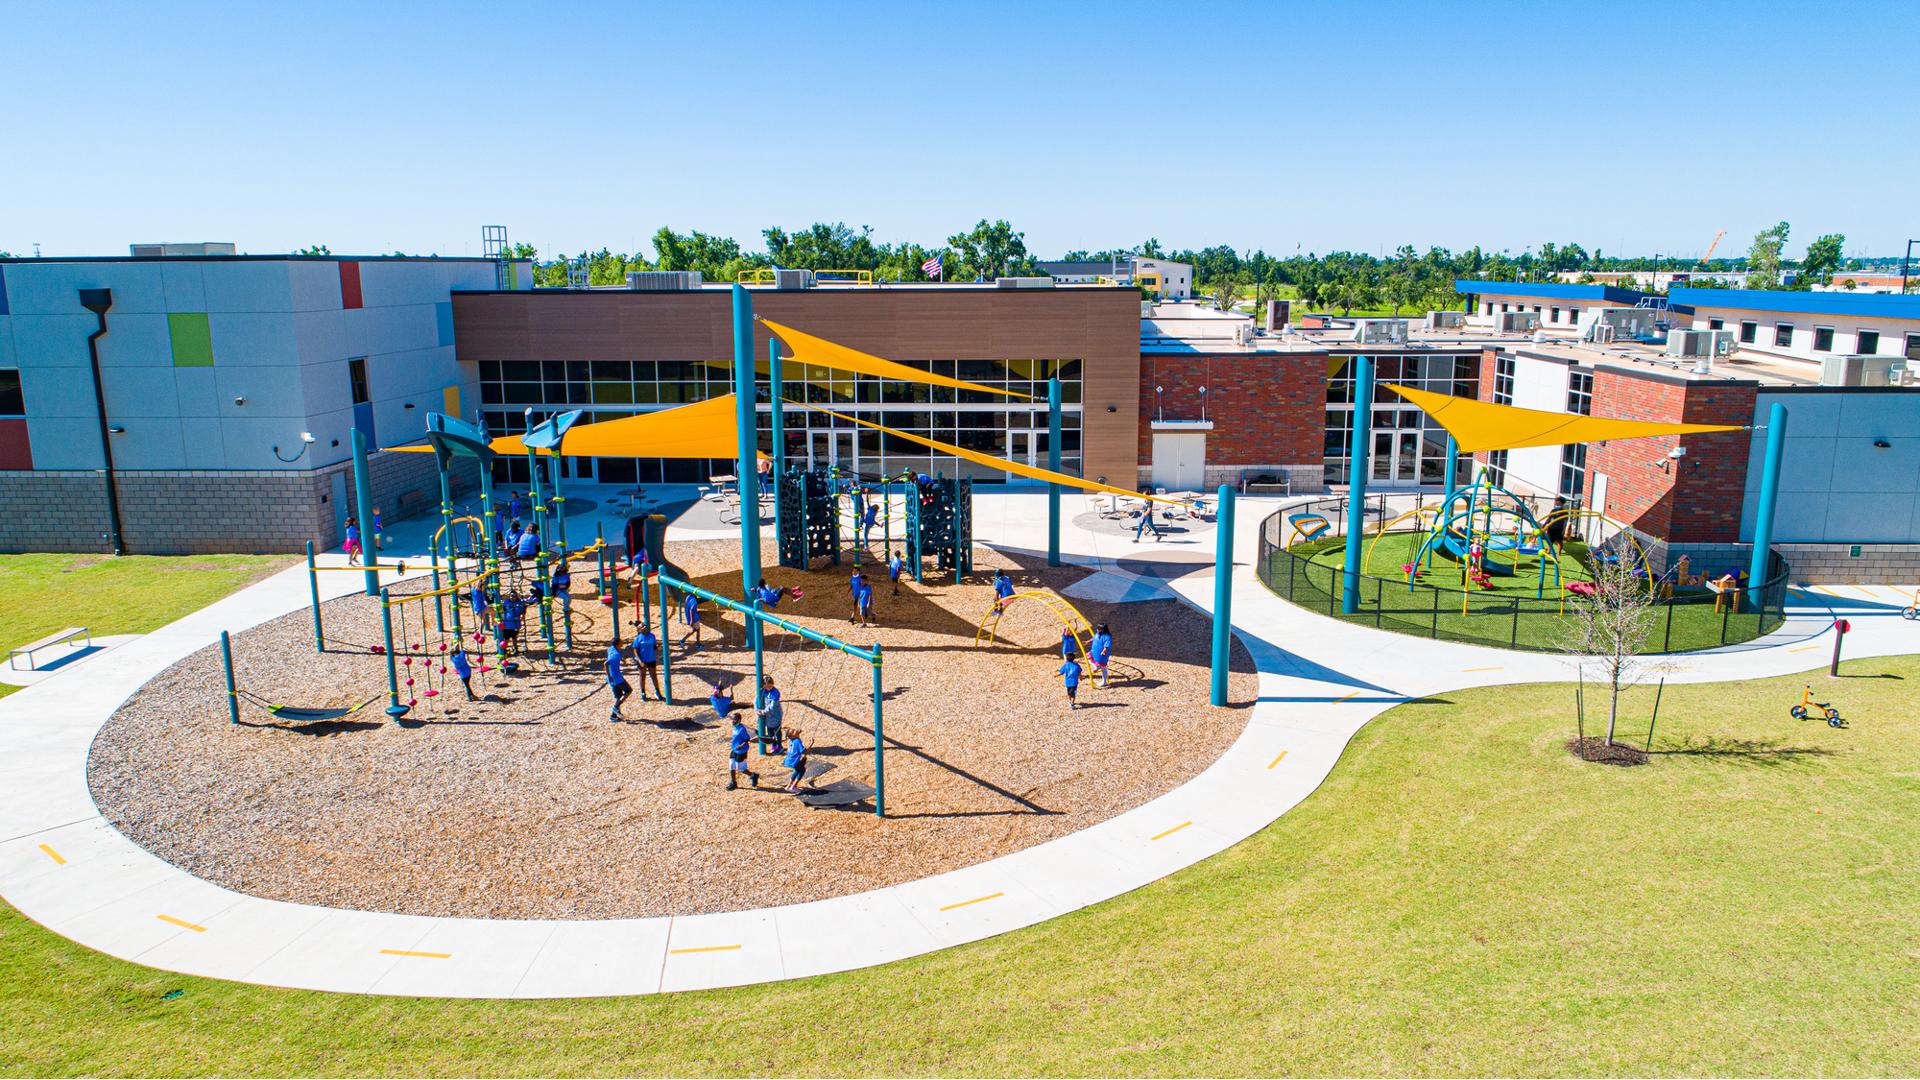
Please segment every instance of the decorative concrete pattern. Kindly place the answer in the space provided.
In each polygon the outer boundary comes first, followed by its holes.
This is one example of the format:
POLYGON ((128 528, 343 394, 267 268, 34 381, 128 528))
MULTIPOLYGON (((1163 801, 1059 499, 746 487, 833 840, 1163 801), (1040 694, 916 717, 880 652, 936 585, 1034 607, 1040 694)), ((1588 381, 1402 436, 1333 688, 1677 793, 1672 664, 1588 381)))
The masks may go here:
MULTIPOLYGON (((1249 564, 1260 522, 1279 502, 1247 499, 1238 516, 1233 623, 1260 667, 1259 695, 1240 739, 1204 773, 1159 799, 1077 833, 977 865, 872 892, 777 908, 666 918, 568 922, 435 918, 332 909, 252 898, 204 882, 151 856, 106 824, 90 800, 84 770, 90 740, 123 699, 165 667, 217 639, 220 629, 240 630, 297 608, 307 600, 302 570, 288 571, 114 650, 102 663, 82 664, 0 701, 0 894, 42 926, 110 955, 177 972, 281 986, 344 992, 455 997, 561 997, 636 994, 765 982, 880 964, 1015 930, 1124 893, 1216 854, 1272 822, 1315 790, 1359 727, 1395 703, 1457 687, 1570 678, 1565 659, 1405 637, 1336 622, 1292 606, 1259 586, 1249 564)), ((1855 622, 1848 656, 1920 651, 1920 625, 1899 618, 1900 589, 1850 587, 1797 592, 1789 624, 1758 647, 1689 656, 1670 678, 1683 682, 1752 678, 1806 669, 1838 609, 1855 622)), ((1204 610, 1213 595, 1210 565, 1170 580, 1120 569, 1118 561, 1153 557, 1129 541, 1074 532, 1064 540, 1075 559, 1140 589, 1164 590, 1204 610)), ((978 496, 976 531, 1003 549, 1043 552, 1045 515, 1039 495, 978 496)), ((324 583, 330 596, 351 592, 359 577, 332 573, 324 583)))

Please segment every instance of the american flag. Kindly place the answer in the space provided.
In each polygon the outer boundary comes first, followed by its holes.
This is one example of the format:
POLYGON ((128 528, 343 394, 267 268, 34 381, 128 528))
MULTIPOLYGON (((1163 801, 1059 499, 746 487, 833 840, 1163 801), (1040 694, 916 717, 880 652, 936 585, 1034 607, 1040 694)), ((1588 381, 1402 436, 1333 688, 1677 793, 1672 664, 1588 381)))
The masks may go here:
POLYGON ((940 277, 943 273, 943 265, 941 256, 937 254, 929 257, 921 264, 922 273, 929 277, 940 277))

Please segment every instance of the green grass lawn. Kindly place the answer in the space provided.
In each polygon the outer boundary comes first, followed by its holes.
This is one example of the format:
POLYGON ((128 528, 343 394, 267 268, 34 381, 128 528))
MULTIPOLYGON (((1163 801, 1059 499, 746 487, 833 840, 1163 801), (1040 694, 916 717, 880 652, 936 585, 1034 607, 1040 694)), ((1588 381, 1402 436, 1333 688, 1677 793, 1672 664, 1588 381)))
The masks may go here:
MULTIPOLYGON (((0 649, 12 649, 71 626, 87 626, 95 636, 150 632, 296 561, 287 555, 127 556, 58 554, 0 554, 0 649)), ((0 684, 0 698, 19 688, 0 684)))
MULTIPOLYGON (((1580 763, 1566 753, 1573 695, 1567 686, 1491 687, 1397 707, 1361 731, 1321 790, 1269 828, 1218 857, 1149 887, 1037 927, 883 968, 770 986, 635 999, 502 1003, 363 998, 275 990, 166 975, 91 953, 0 910, 0 1069, 11 1074, 1293 1074, 1913 1074, 1920 1052, 1920 711, 1912 703, 1920 661, 1851 661, 1842 680, 1809 675, 1853 720, 1847 731, 1788 719, 1803 679, 1667 688, 1651 766, 1629 769, 1580 763)), ((1643 736, 1651 692, 1636 692, 1625 705, 1636 739, 1643 736)))
MULTIPOLYGON (((1412 562, 1422 535, 1410 531, 1386 533, 1375 543, 1364 572, 1384 581, 1362 580, 1362 611, 1353 615, 1342 614, 1335 599, 1344 563, 1344 537, 1309 541, 1289 549, 1309 562, 1305 569, 1296 564, 1289 575, 1288 554, 1276 551, 1264 575, 1273 590, 1308 608, 1354 622, 1423 636, 1551 651, 1562 634, 1564 583, 1590 579, 1585 545, 1572 541, 1562 548, 1557 585, 1552 559, 1543 564, 1531 555, 1515 561, 1510 552, 1491 552, 1488 561, 1516 566, 1511 576, 1489 574, 1490 588, 1473 587, 1462 602, 1460 560, 1443 552, 1436 554, 1417 588, 1407 589, 1400 568, 1412 562)), ((1777 627, 1780 619, 1745 611, 1716 611, 1711 592, 1682 589, 1678 602, 1657 612, 1643 649, 1650 652, 1682 652, 1749 640, 1777 627)))

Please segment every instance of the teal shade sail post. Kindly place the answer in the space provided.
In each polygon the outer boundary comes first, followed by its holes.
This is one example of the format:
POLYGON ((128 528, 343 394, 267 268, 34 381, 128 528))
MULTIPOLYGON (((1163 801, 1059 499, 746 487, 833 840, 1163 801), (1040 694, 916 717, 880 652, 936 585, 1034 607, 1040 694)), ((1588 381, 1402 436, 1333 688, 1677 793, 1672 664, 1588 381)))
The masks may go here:
POLYGON ((1788 413, 1784 404, 1773 402, 1769 411, 1761 480, 1752 539, 1753 543, 1746 594, 1750 610, 1761 611, 1765 601, 1763 586, 1767 579, 1788 413))
POLYGON ((1360 571, 1365 525, 1367 481, 1370 470, 1368 453, 1371 445, 1370 407, 1373 395, 1374 369, 1371 356, 1359 355, 1354 357, 1354 393, 1353 428, 1350 447, 1349 483, 1342 592, 1342 612, 1349 614, 1358 613, 1360 597, 1360 571))
POLYGON ((734 347, 734 367, 738 448, 736 488, 739 500, 742 555, 742 597, 750 597, 760 575, 758 482, 757 467, 757 420, 754 351, 754 321, 751 294, 737 282, 732 288, 734 347))
POLYGON ((229 711, 230 724, 239 725, 238 695, 233 664, 229 631, 222 630, 220 638, 223 666, 229 711))
MULTIPOLYGON (((1057 375, 1050 378, 1048 386, 1048 469, 1056 474, 1061 471, 1062 422, 1061 407, 1062 397, 1060 381, 1057 375)), ((1062 565, 1060 553, 1060 514, 1061 488, 1058 483, 1050 481, 1047 486, 1048 496, 1048 565, 1053 568, 1062 565)))
POLYGON ((309 575, 310 594, 316 653, 325 653, 322 617, 318 588, 314 544, 310 539, 306 544, 306 556, 309 575))
MULTIPOLYGON (((658 580, 659 619, 658 634, 663 680, 662 690, 666 705, 673 705, 672 674, 668 601, 666 584, 667 578, 663 573, 658 580)), ((643 561, 640 572, 641 582, 645 583, 648 566, 643 561)))
POLYGON ((1450 501, 1457 486, 1458 443, 1450 432, 1447 437, 1445 455, 1445 498, 1450 501))
POLYGON ((1228 702, 1228 682, 1231 642, 1231 614, 1235 493, 1231 486, 1222 484, 1217 491, 1215 585, 1212 633, 1210 703, 1215 706, 1225 706, 1228 702))
POLYGON ((368 597, 379 595, 378 571, 377 564, 379 545, 372 528, 372 504, 367 440, 364 432, 356 427, 352 433, 352 472, 355 489, 356 514, 360 530, 365 593, 368 597))
POLYGON ((783 375, 780 338, 769 335, 769 394, 774 493, 775 497, 774 515, 776 543, 776 551, 780 551, 785 540, 781 513, 782 503, 781 478, 786 475, 786 462, 783 375))
POLYGON ((445 633, 441 590, 441 581, 439 569, 439 542, 436 540, 430 544, 430 560, 432 589, 434 593, 434 611, 437 632, 445 633))

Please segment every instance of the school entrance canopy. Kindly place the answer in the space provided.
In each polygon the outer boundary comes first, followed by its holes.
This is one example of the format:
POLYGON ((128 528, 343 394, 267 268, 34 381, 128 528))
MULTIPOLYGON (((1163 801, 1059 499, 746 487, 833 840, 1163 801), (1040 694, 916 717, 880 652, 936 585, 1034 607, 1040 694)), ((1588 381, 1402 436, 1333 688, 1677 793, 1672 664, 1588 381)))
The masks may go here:
POLYGON ((1746 430, 1739 426, 1657 422, 1594 417, 1490 403, 1387 383, 1383 386, 1416 405, 1437 420, 1453 438, 1459 452, 1466 453, 1635 438, 1746 430))

